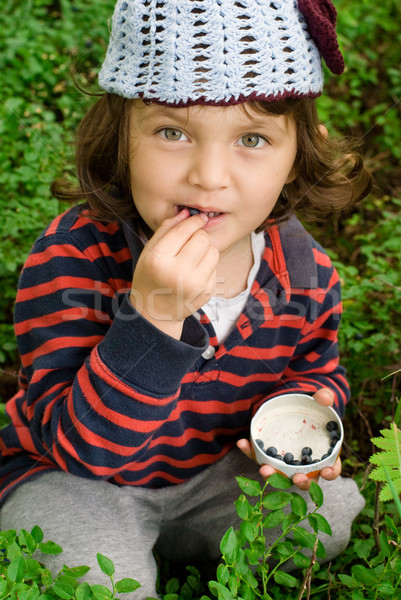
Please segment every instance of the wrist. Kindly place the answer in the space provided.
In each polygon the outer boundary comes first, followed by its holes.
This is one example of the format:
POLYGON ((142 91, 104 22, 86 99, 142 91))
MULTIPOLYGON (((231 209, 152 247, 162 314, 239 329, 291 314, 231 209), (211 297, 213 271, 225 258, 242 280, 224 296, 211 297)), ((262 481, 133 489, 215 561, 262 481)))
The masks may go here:
POLYGON ((144 318, 155 327, 164 333, 175 339, 180 340, 183 328, 183 320, 179 320, 175 318, 166 311, 156 310, 155 306, 151 307, 155 310, 149 310, 149 309, 144 302, 139 303, 137 297, 134 293, 130 293, 130 301, 132 305, 136 310, 144 318))

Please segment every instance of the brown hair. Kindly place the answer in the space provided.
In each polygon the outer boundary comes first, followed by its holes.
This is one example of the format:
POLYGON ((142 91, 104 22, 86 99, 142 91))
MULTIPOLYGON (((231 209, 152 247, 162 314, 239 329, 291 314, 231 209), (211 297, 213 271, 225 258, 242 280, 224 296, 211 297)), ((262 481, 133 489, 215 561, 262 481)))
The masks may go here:
MULTIPOLYGON (((263 113, 282 115, 293 118, 296 125, 298 150, 294 166, 296 173, 294 181, 285 185, 281 195, 267 221, 260 226, 259 231, 273 219, 277 224, 286 221, 295 211, 299 212, 303 220, 320 220, 329 214, 339 213, 350 208, 370 192, 372 185, 372 177, 364 165, 362 157, 352 142, 336 137, 328 138, 320 127, 315 100, 310 98, 291 98, 272 102, 250 102, 249 106, 254 110, 263 113)), ((94 217, 107 222, 127 219, 137 215, 130 187, 129 158, 129 145, 131 101, 113 94, 105 93, 90 109, 79 126, 76 138, 76 162, 78 186, 73 188, 61 180, 54 182, 51 189, 56 198, 73 202, 86 200, 94 217)))

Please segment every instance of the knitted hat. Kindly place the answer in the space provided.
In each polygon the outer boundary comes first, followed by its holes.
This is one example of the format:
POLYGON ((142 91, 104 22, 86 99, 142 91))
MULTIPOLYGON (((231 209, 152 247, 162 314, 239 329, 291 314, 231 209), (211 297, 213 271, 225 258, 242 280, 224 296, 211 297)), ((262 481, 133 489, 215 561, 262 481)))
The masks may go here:
POLYGON ((344 65, 335 34, 336 12, 330 0, 118 0, 113 17, 111 38, 105 61, 99 75, 99 83, 104 90, 128 98, 140 98, 175 106, 185 106, 197 104, 226 105, 252 100, 274 100, 288 97, 317 96, 322 92, 323 80, 320 54, 328 66, 336 75, 342 72, 344 65))

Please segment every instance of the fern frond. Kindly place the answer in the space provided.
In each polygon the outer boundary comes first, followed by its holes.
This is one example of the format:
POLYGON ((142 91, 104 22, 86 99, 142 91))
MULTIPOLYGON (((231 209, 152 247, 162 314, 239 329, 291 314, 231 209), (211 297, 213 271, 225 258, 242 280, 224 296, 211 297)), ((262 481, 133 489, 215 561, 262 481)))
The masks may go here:
POLYGON ((380 493, 380 500, 384 501, 397 500, 401 493, 401 431, 393 422, 389 429, 380 430, 381 437, 373 438, 371 441, 382 451, 376 453, 370 457, 370 462, 377 466, 372 471, 369 476, 372 480, 379 481, 385 484, 380 493), (398 498, 394 499, 394 491, 398 498))

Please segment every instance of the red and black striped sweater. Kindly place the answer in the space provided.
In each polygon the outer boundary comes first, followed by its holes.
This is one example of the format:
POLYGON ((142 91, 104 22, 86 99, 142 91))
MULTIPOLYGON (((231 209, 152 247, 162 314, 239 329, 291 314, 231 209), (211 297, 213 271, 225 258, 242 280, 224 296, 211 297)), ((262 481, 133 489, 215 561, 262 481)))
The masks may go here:
POLYGON ((119 223, 105 224, 91 220, 85 210, 75 207, 57 218, 36 241, 21 275, 15 310, 15 326, 21 357, 20 390, 6 405, 11 424, 0 431, 0 488, 2 500, 18 484, 49 470, 63 470, 85 478, 104 479, 114 484, 159 487, 183 482, 227 454, 239 437, 247 436, 252 413, 269 397, 298 390, 309 393, 326 386, 335 391, 337 411, 342 415, 348 396, 348 385, 338 359, 337 332, 341 309, 339 279, 327 255, 294 218, 279 228, 272 226, 265 234, 265 253, 243 313, 224 343, 218 346, 213 327, 203 312, 200 321, 192 316, 185 320, 183 335, 179 341, 160 332, 135 311, 129 301, 132 273, 142 246, 137 237, 119 223), (214 346, 215 354, 207 359, 202 356, 209 345, 214 346))

